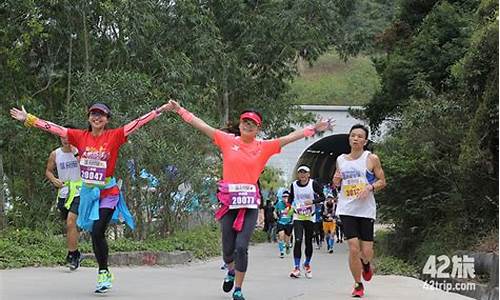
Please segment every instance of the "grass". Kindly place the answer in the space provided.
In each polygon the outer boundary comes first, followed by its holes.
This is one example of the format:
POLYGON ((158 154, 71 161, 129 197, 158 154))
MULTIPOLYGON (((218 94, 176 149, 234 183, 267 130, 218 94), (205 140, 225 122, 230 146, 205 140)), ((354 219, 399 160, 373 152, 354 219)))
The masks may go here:
MULTIPOLYGON (((63 265, 67 251, 65 238, 45 232, 27 229, 11 229, 0 232, 0 269, 25 267, 32 266, 52 266, 63 265)), ((204 259, 220 255, 221 248, 220 239, 220 228, 215 224, 198 227, 188 231, 180 231, 164 239, 154 239, 139 241, 124 238, 116 240, 108 240, 110 253, 117 252, 144 251, 161 251, 170 252, 176 250, 182 250, 191 252, 195 258, 204 259)), ((255 243, 267 241, 266 235, 262 230, 256 229, 251 241, 255 243)), ((82 241, 79 245, 80 251, 84 253, 92 253, 91 243, 88 241, 82 241)), ((82 266, 96 266, 95 260, 83 260, 82 266)))
POLYGON ((419 274, 418 267, 414 265, 399 258, 390 255, 387 247, 390 245, 387 240, 391 238, 390 234, 390 230, 385 229, 376 231, 374 244, 375 250, 375 257, 374 262, 376 269, 376 273, 379 275, 396 275, 413 277, 418 278, 419 274))
POLYGON ((301 68, 301 73, 292 84, 292 92, 297 94, 297 104, 338 105, 363 105, 369 101, 380 85, 380 81, 373 65, 369 58, 365 56, 361 56, 352 58, 347 62, 342 61, 336 53, 331 52, 320 57, 313 67, 306 66, 301 68))

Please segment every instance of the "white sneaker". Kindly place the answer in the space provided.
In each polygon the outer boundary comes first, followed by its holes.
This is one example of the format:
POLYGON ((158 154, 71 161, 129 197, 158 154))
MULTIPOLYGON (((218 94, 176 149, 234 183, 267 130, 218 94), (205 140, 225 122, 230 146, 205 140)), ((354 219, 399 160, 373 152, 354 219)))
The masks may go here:
POLYGON ((312 279, 312 268, 309 266, 304 266, 305 273, 305 277, 309 279, 312 279))

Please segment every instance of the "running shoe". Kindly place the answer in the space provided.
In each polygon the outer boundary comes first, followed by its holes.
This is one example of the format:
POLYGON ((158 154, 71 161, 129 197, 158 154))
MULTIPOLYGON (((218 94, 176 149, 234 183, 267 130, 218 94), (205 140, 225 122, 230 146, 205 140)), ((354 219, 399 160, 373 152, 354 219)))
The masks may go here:
POLYGON ((370 281, 373 275, 373 270, 370 264, 371 263, 365 264, 362 261, 362 268, 363 268, 362 272, 362 276, 365 281, 370 281))
POLYGON ((281 252, 279 257, 283 259, 285 254, 282 252, 281 252))
POLYGON ((364 296, 364 288, 362 283, 360 282, 361 283, 356 283, 352 292, 352 297, 360 298, 364 296))
POLYGON ((114 276, 107 270, 100 270, 97 277, 97 283, 95 292, 98 293, 106 293, 112 287, 112 283, 114 276))
POLYGON ((223 286, 222 287, 224 292, 228 293, 229 292, 233 289, 234 283, 234 279, 235 279, 234 275, 230 275, 229 272, 225 277, 223 282, 223 286))
POLYGON ((294 268, 294 270, 290 273, 290 277, 295 278, 299 278, 301 275, 300 270, 298 268, 294 268))
POLYGON ((77 252, 77 254, 72 256, 71 259, 71 260, 68 265, 69 269, 72 271, 76 270, 80 265, 80 264, 83 259, 80 253, 81 252, 77 252))
POLYGON ((330 248, 328 251, 328 253, 331 253, 329 254, 333 253, 333 248, 330 248))
POLYGON ((312 269, 310 265, 304 265, 305 275, 306 278, 311 279, 312 279, 312 269))
POLYGON ((242 290, 238 290, 238 291, 233 292, 232 299, 235 300, 245 300, 245 299, 241 291, 242 290))
POLYGON ((72 263, 73 256, 68 253, 68 255, 66 257, 66 266, 69 267, 71 266, 71 261, 72 263))

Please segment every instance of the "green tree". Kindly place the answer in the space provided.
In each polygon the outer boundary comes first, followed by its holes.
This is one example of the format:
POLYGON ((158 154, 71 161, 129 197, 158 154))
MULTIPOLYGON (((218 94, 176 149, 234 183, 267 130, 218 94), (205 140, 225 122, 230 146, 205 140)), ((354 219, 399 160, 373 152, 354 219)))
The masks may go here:
POLYGON ((378 65, 382 78, 382 89, 367 107, 371 123, 375 129, 386 116, 396 116, 388 138, 381 146, 381 155, 389 186, 377 198, 380 202, 380 211, 384 218, 395 223, 397 243, 391 244, 393 254, 421 262, 431 253, 450 251, 469 247, 479 238, 498 226, 498 4, 494 1, 485 0, 480 2, 443 1, 436 4, 422 18, 421 22, 412 23, 415 28, 406 38, 408 43, 400 42, 392 45, 393 49, 378 65))
MULTIPOLYGON (((83 0, 19 1, 8 0, 0 3, 0 107, 5 113, 10 107, 24 105, 31 113, 60 124, 68 122, 85 127, 86 105, 96 100, 108 102, 116 113, 111 125, 119 126, 163 103, 170 97, 182 100, 185 106, 211 124, 225 125, 244 108, 251 106, 264 111, 265 133, 270 136, 286 133, 292 123, 311 120, 295 107, 288 91, 290 81, 296 73, 296 62, 300 56, 311 63, 332 46, 345 55, 357 52, 357 48, 341 44, 349 39, 344 25, 354 8, 354 2, 322 0, 306 1, 166 1, 87 1, 83 0)), ((176 116, 163 117, 132 136, 130 144, 124 147, 116 175, 124 178, 137 214, 156 214, 160 208, 162 232, 174 230, 188 202, 177 205, 175 194, 180 183, 188 184, 193 195, 202 191, 205 179, 219 175, 219 162, 208 140, 184 125, 176 116), (147 204, 142 203, 139 191, 144 182, 128 182, 125 162, 132 157, 141 166, 158 176, 163 184, 156 196, 147 194, 147 204), (174 179, 163 178, 163 165, 175 165, 180 174, 174 179)), ((14 208, 10 213, 10 222, 18 226, 39 226, 48 220, 54 196, 52 187, 42 179, 47 155, 58 143, 56 137, 26 129, 11 120, 7 114, 1 114, 0 150, 5 162, 4 167, 14 208)), ((149 231, 147 223, 143 230, 149 231)))

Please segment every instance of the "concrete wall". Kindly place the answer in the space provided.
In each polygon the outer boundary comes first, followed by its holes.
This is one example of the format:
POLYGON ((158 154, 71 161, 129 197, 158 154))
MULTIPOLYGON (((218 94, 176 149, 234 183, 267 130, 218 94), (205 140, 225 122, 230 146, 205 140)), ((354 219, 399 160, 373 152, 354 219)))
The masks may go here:
MULTIPOLYGON (((267 165, 283 171, 283 178, 287 183, 291 181, 294 175, 294 168, 299 158, 306 149, 315 142, 326 136, 342 133, 347 133, 352 126, 358 123, 366 124, 364 122, 351 116, 348 112, 349 106, 335 106, 313 105, 301 105, 302 109, 324 118, 331 118, 335 120, 335 127, 333 132, 328 132, 322 137, 316 137, 300 140, 286 146, 282 150, 281 154, 273 156, 267 165)), ((360 109, 363 107, 353 106, 351 108, 360 109)))

